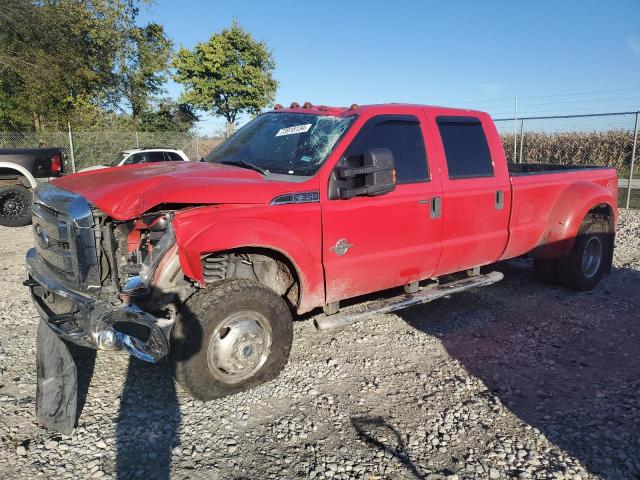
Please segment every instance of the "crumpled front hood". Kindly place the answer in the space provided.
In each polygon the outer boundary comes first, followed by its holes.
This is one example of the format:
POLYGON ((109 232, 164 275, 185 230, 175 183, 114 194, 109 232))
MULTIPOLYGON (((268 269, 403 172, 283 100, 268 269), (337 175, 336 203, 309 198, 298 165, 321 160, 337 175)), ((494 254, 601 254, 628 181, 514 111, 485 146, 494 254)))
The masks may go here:
POLYGON ((199 162, 167 162, 157 164, 135 165, 95 170, 62 177, 51 181, 54 185, 81 195, 106 214, 118 220, 127 220, 135 218, 159 204, 184 204, 188 205, 207 204, 265 204, 270 202, 275 196, 295 190, 293 183, 269 180, 257 172, 232 166, 199 162))

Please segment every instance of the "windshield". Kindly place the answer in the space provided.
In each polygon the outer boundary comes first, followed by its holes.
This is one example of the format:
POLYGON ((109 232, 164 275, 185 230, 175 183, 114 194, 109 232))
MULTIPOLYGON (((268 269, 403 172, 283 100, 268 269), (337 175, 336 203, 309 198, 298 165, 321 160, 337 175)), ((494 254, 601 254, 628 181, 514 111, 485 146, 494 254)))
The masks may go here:
POLYGON ((307 176, 313 176, 330 153, 337 142, 355 120, 355 116, 341 117, 292 113, 267 113, 257 117, 242 128, 234 135, 207 155, 204 160, 213 163, 247 163, 271 173, 307 176))
POLYGON ((107 163, 107 165, 112 167, 117 166, 120 164, 125 157, 127 153, 121 152, 119 156, 112 160, 112 161, 107 163))

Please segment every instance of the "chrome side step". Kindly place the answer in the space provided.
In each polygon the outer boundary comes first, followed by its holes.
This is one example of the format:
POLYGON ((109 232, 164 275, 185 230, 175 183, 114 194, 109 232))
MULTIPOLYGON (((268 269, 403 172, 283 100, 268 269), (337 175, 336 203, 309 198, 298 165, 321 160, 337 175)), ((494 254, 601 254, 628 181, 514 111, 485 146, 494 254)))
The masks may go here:
POLYGON ((405 294, 386 299, 367 302, 348 307, 336 314, 321 316, 313 320, 317 330, 325 330, 342 327, 363 319, 374 314, 387 313, 408 307, 426 303, 457 293, 490 285, 503 279, 504 275, 500 272, 495 271, 484 275, 477 275, 441 285, 428 286, 413 294, 405 294))

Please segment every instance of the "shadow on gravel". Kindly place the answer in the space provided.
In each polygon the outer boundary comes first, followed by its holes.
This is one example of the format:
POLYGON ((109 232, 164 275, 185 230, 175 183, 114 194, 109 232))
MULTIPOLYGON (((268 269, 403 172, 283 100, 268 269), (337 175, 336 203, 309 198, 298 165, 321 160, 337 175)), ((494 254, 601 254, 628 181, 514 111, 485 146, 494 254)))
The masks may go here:
POLYGON ((352 417, 350 420, 360 440, 364 441, 368 445, 381 450, 388 456, 397 458, 414 477, 418 479, 423 479, 427 477, 419 471, 406 452, 406 446, 399 432, 380 417, 352 417))
POLYGON ((170 479, 172 449, 179 444, 178 433, 181 417, 171 370, 167 363, 152 365, 130 357, 126 380, 121 398, 120 411, 117 421, 116 434, 116 466, 118 479, 139 478, 170 479))
POLYGON ((173 449, 180 445, 179 432, 181 416, 174 378, 174 361, 185 361, 201 349, 202 331, 199 322, 183 303, 177 307, 182 313, 182 324, 179 334, 173 335, 171 360, 152 365, 130 356, 126 379, 122 394, 116 430, 116 471, 118 479, 140 478, 167 479, 171 478, 171 465, 173 449))
POLYGON ((505 280, 494 287, 398 312, 399 316, 416 329, 439 338, 450 355, 461 363, 470 374, 482 380, 490 393, 526 423, 538 429, 554 444, 583 463, 591 472, 607 479, 640 478, 640 283, 640 272, 632 269, 614 269, 593 292, 576 293, 559 287, 545 287, 533 281, 528 263, 519 260, 498 265, 497 269, 505 272, 505 280))

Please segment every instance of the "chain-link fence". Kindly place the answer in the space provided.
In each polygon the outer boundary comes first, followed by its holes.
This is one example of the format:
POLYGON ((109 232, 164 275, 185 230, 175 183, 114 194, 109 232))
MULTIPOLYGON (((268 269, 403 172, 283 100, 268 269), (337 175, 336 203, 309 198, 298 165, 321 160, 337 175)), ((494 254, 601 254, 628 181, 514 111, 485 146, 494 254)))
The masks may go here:
POLYGON ((197 160, 205 155, 222 141, 222 138, 202 137, 182 132, 122 132, 118 131, 86 132, 72 132, 0 132, 0 148, 25 148, 43 146, 52 146, 64 148, 67 153, 67 171, 73 171, 72 162, 77 170, 90 166, 107 164, 120 155, 123 150, 138 148, 170 148, 183 150, 191 160, 197 160))
MULTIPOLYGON (((640 208, 640 155, 638 143, 639 112, 621 113, 499 119, 495 120, 503 140, 503 144, 509 161, 527 163, 552 163, 574 165, 604 165, 617 167, 619 177, 619 205, 625 207, 640 208)), ((116 158, 123 149, 158 147, 182 149, 192 161, 199 159, 221 142, 222 138, 201 137, 181 132, 69 132, 41 133, 29 132, 0 132, 0 148, 34 147, 47 145, 65 148, 67 152, 68 171, 72 171, 71 160, 75 161, 76 170, 89 166, 105 164, 116 158)))
POLYGON ((495 122, 500 132, 508 161, 523 163, 550 163, 572 165, 593 165, 612 166, 617 168, 619 179, 619 206, 624 207, 640 208, 640 162, 638 158, 638 122, 640 114, 635 112, 624 113, 557 116, 553 117, 529 117, 514 119, 496 119, 495 122))

